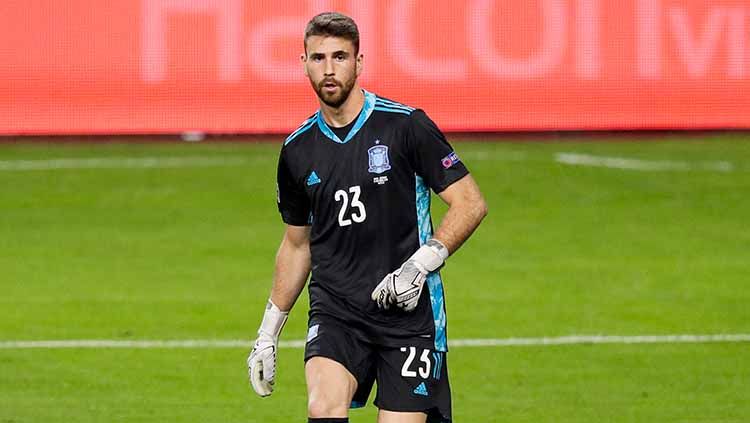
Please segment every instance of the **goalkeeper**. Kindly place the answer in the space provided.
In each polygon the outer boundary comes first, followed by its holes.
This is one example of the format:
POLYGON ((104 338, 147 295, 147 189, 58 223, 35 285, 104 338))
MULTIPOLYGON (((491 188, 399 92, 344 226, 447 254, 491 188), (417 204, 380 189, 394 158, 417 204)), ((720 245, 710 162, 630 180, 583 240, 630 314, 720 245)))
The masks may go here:
POLYGON ((309 276, 310 307, 305 355, 309 423, 348 422, 348 409, 363 406, 377 380, 378 423, 451 422, 451 404, 446 355, 447 345, 445 308, 440 268, 474 231, 488 211, 477 184, 436 125, 422 111, 363 90, 356 80, 364 68, 357 27, 350 18, 333 12, 315 16, 306 27, 301 65, 319 99, 320 109, 287 138, 281 150, 277 174, 279 212, 287 226, 277 254, 273 286, 254 347, 248 359, 251 387, 262 397, 273 393, 278 339, 287 317, 309 276), (430 215, 430 189, 450 206, 434 235, 430 215))

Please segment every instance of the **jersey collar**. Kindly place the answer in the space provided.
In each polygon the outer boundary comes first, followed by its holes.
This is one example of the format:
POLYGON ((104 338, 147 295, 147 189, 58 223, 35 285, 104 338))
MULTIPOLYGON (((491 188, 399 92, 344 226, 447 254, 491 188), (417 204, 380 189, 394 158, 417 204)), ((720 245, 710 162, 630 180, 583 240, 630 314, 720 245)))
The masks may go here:
POLYGON ((343 141, 336 135, 326 123, 320 110, 317 113, 317 121, 319 128, 328 138, 337 143, 343 144, 346 143, 352 139, 362 127, 372 113, 375 107, 376 95, 363 89, 365 97, 363 108, 356 122, 343 141))

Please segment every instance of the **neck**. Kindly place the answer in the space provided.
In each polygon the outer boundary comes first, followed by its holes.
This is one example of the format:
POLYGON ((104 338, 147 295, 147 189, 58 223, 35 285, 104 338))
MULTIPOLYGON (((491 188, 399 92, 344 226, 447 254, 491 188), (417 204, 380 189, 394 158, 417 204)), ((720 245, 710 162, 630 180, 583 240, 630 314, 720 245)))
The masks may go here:
POLYGON ((324 120, 329 126, 338 127, 342 127, 347 125, 353 121, 359 114, 364 104, 365 97, 363 92, 359 86, 356 83, 347 99, 341 106, 334 108, 320 101, 320 109, 323 115, 324 120))

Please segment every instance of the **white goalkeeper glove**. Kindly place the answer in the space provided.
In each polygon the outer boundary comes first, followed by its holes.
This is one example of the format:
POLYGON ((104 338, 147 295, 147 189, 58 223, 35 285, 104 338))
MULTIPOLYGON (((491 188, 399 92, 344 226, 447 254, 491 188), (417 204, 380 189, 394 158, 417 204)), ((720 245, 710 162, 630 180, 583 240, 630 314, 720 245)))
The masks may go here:
POLYGON ((252 386, 255 392, 262 397, 272 394, 275 377, 276 357, 276 352, 278 348, 278 339, 282 329, 288 317, 288 312, 282 312, 269 298, 261 325, 258 331, 258 337, 255 342, 254 346, 247 360, 249 378, 252 386))
POLYGON ((447 248, 437 239, 432 238, 423 245, 398 269, 384 277, 371 294, 372 300, 377 302, 379 308, 388 309, 392 303, 406 311, 413 311, 416 307, 427 275, 441 267, 449 255, 447 248))

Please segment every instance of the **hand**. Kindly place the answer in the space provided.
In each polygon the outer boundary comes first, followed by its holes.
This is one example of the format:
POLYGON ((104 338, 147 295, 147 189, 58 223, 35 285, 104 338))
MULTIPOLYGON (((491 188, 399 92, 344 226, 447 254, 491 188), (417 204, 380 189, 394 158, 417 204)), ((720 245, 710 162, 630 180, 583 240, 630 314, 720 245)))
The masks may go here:
POLYGON ((402 265, 399 269, 385 276, 372 293, 371 298, 377 302, 379 308, 388 309, 392 303, 406 311, 411 311, 416 308, 426 277, 429 272, 422 268, 413 260, 409 260, 402 265))
POLYGON ((442 266, 449 253, 446 247, 439 241, 434 238, 429 240, 421 247, 398 269, 385 276, 372 292, 371 299, 377 303, 379 308, 388 309, 392 303, 408 312, 414 310, 417 306, 425 280, 428 274, 442 266))
POLYGON ((274 304, 269 299, 264 315, 254 346, 247 360, 249 380, 255 392, 262 397, 269 396, 273 391, 276 367, 276 352, 278 348, 278 338, 288 317, 288 312, 283 312, 274 304))
POLYGON ((252 351, 247 359, 249 379, 255 392, 262 397, 268 396, 272 393, 275 378, 276 356, 276 352, 278 345, 278 340, 266 333, 260 332, 252 351))

